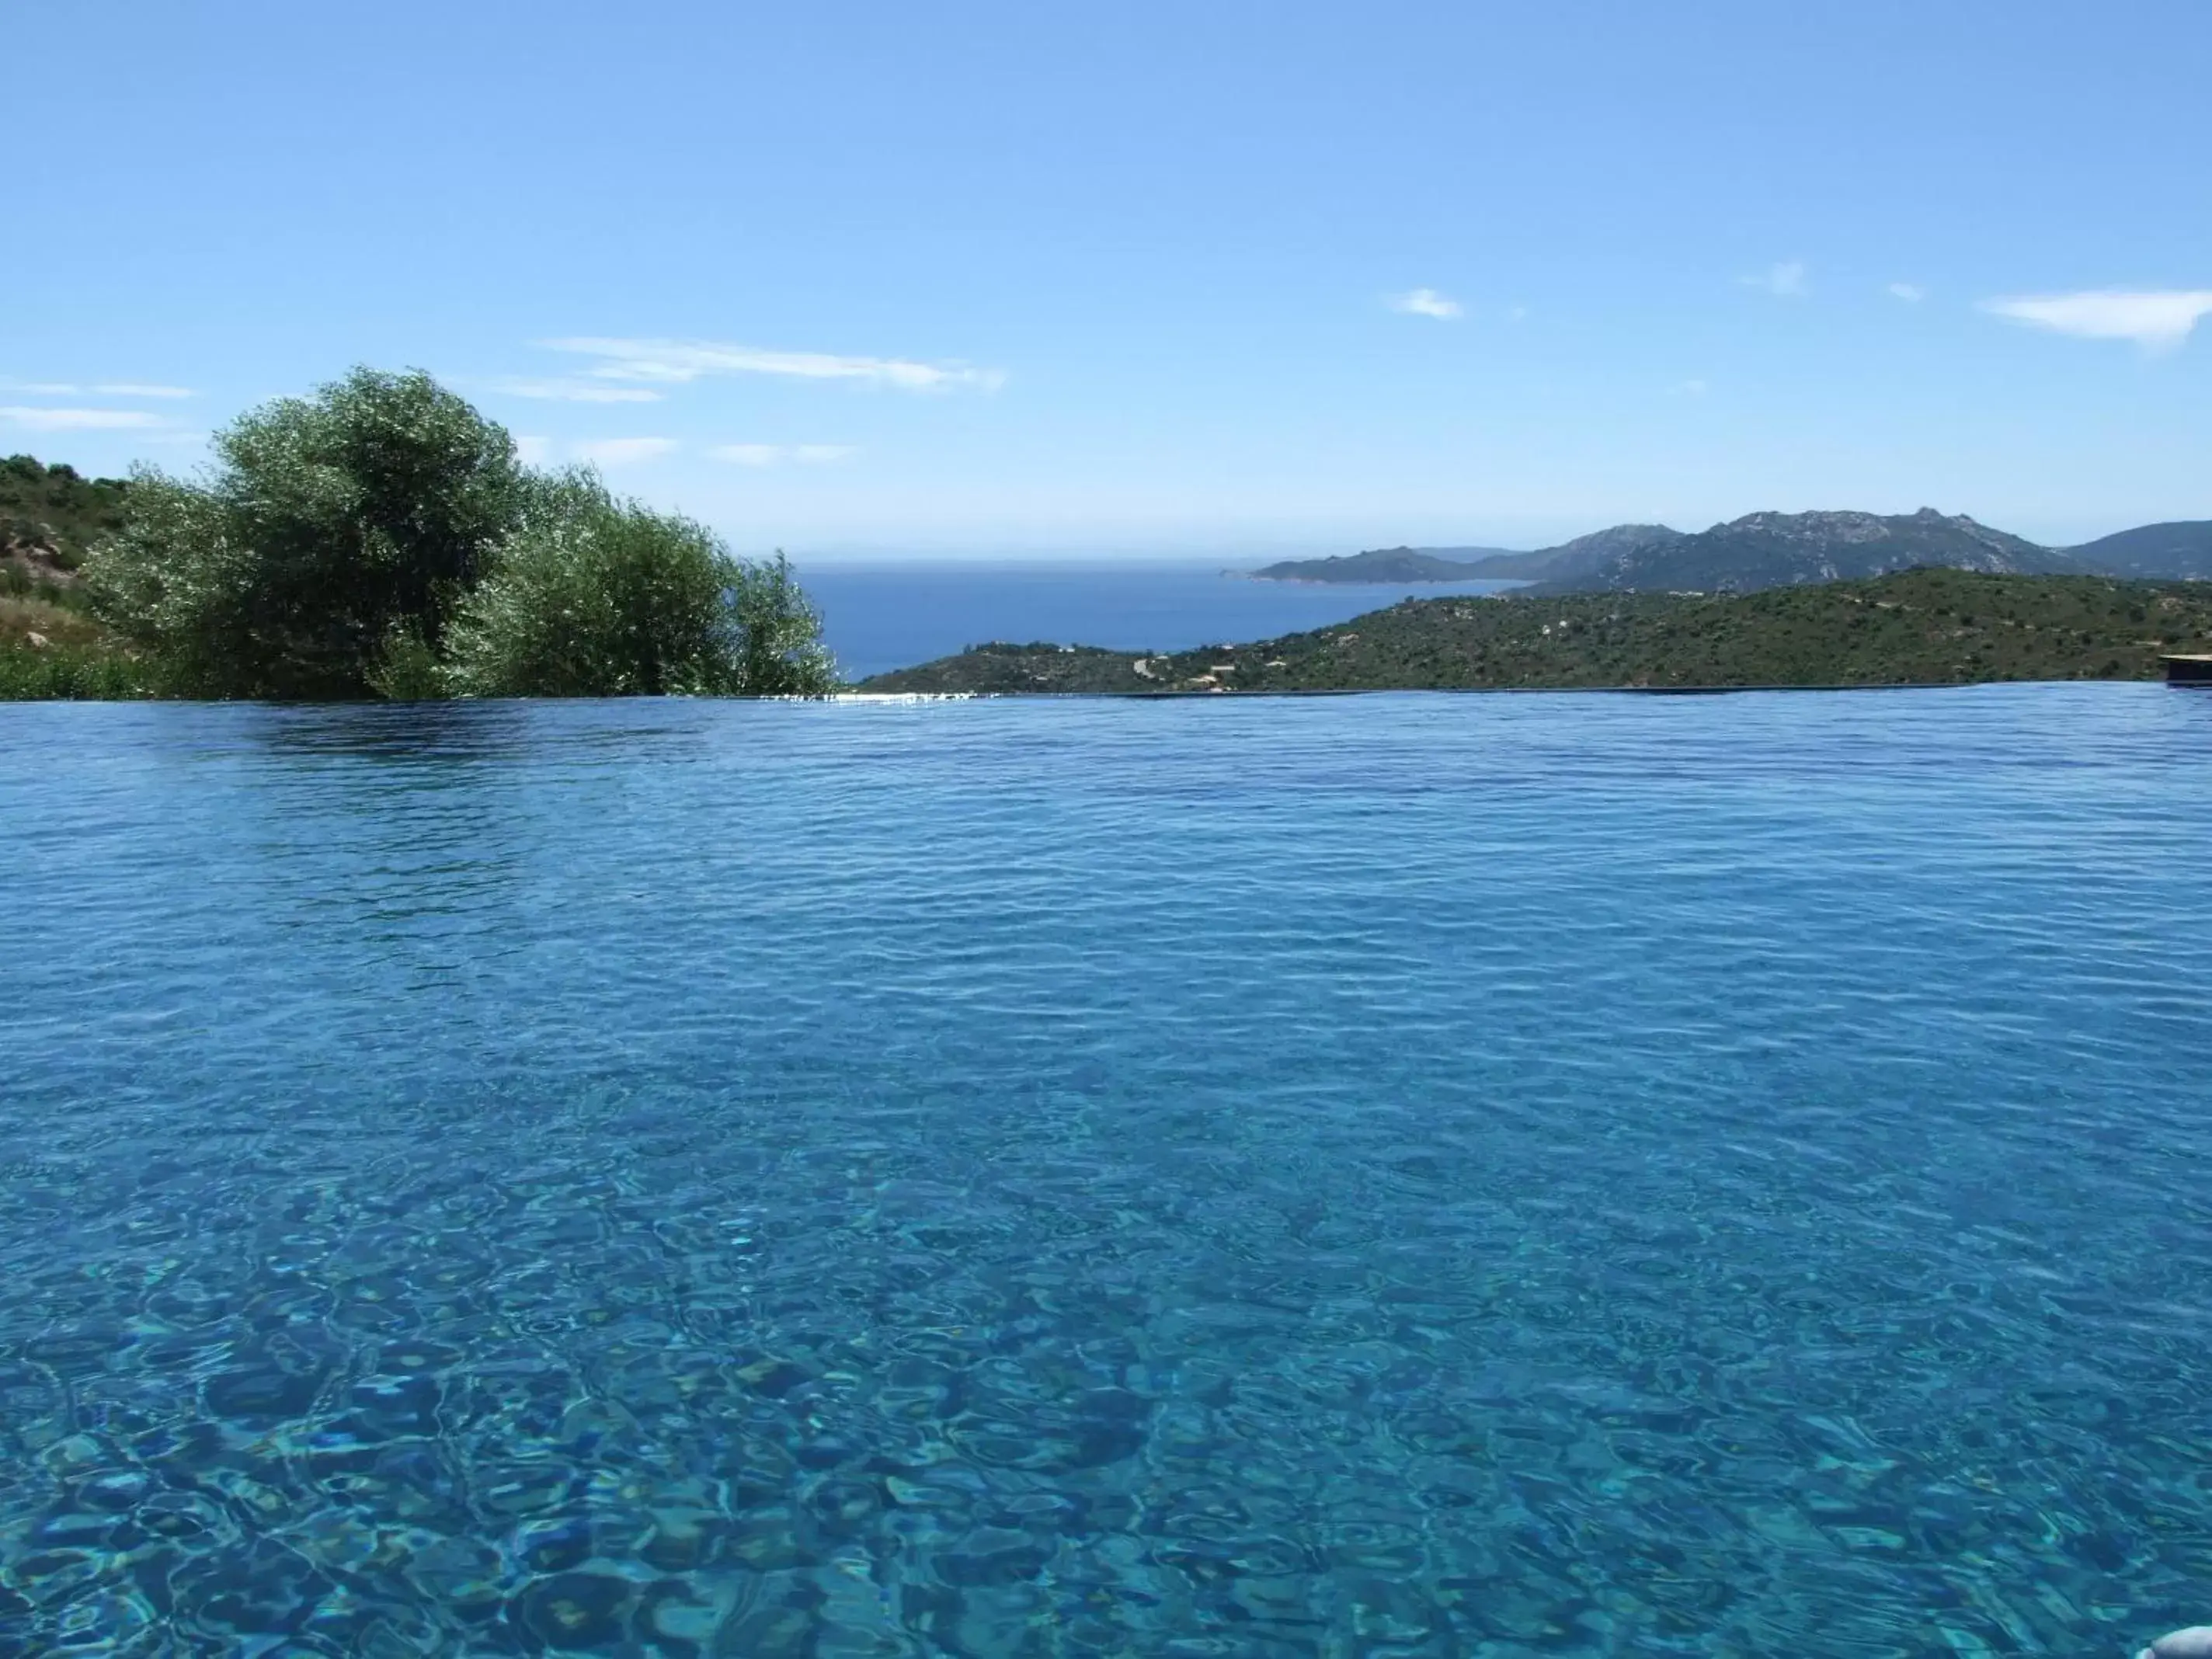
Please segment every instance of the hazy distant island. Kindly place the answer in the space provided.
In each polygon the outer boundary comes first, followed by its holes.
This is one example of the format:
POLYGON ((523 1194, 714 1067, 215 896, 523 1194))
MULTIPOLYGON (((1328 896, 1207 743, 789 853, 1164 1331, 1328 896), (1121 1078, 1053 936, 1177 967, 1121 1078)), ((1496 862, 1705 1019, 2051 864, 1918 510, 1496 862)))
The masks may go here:
POLYGON ((2212 580, 2212 520, 2158 524, 2118 532, 2087 544, 2054 549, 1954 514, 1924 507, 1913 514, 1882 515, 1862 512, 1757 513, 1692 534, 1660 525, 1622 525, 1553 547, 1520 553, 1477 548, 1398 548, 1272 564, 1250 574, 1257 579, 1294 581, 1421 583, 1516 579, 1542 592, 1747 592, 1771 587, 1874 577, 1907 568, 1941 567, 1999 574, 2102 574, 2157 580, 2212 580))
POLYGON ((2006 680, 2157 678, 2161 653, 2212 649, 2212 583, 2135 581, 2088 575, 2022 575, 1926 567, 1877 577, 1718 594, 1612 592, 1411 599, 1338 625, 1259 641, 1157 654, 1041 643, 994 643, 863 682, 860 690, 889 692, 1039 693, 1296 692, 1440 689, 1564 689, 1936 684, 2006 680))

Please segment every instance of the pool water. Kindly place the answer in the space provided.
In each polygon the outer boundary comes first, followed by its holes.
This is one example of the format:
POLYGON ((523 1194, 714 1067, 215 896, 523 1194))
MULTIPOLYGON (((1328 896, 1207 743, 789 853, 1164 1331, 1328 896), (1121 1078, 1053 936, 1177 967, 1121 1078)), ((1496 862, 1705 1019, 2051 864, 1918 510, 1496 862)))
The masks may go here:
POLYGON ((0 708, 0 825, 8 851, 0 1110, 0 1653, 1335 1656, 2120 1654, 2212 1608, 2212 696, 2095 685, 1714 697, 1443 696, 1200 702, 624 703, 338 708, 46 705, 0 708))

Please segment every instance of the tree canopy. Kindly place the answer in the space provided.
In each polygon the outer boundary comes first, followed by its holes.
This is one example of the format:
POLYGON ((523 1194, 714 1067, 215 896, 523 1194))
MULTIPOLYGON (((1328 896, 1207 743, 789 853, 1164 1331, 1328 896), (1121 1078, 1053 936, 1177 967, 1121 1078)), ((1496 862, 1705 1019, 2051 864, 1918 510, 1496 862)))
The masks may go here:
POLYGON ((491 573, 461 601, 447 631, 442 672, 447 688, 464 696, 740 695, 818 694, 835 686, 834 669, 819 642, 819 622, 781 559, 759 566, 734 558, 704 526, 617 500, 590 473, 573 473, 547 481, 518 528, 500 544, 491 573))
POLYGON ((817 694, 836 683, 815 614, 783 563, 739 561, 704 526, 616 497, 589 471, 545 476, 521 466, 507 432, 425 374, 357 369, 307 398, 279 399, 247 413, 215 438, 216 465, 198 482, 143 468, 134 473, 120 528, 87 560, 86 573, 100 614, 149 655, 172 688, 189 695, 289 698, 387 696, 817 694))

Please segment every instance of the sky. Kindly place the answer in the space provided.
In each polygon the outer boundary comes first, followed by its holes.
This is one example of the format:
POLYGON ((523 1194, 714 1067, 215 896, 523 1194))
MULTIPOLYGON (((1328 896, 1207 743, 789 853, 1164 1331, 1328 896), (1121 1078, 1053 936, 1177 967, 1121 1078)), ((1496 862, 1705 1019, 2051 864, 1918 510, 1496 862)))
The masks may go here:
POLYGON ((885 4, 269 3, 88 0, 11 10, 8 166, 15 234, 0 274, 0 446, 99 472, 204 465, 206 435, 251 406, 367 365, 428 369, 507 427, 532 460, 595 464, 618 489, 711 523, 739 550, 821 557, 1267 556, 1397 544, 1537 546, 1619 520, 1698 527, 1759 509, 1940 507, 2054 544, 2212 510, 2212 11, 2206 0, 1352 3, 885 4))

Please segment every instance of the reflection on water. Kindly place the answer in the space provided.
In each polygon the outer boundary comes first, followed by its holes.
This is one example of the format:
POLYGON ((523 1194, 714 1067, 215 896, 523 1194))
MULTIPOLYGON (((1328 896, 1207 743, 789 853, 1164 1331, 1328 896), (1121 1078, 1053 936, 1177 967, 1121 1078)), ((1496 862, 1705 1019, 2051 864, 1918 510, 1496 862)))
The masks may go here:
POLYGON ((1686 700, 1400 697, 1276 702, 15 708, 0 725, 0 824, 11 848, 9 1064, 0 1087, 0 1653, 1883 1655, 2114 1652, 2209 1611, 2210 1025, 2174 946, 2212 924, 2211 775, 2212 699, 2096 686, 1686 700))

